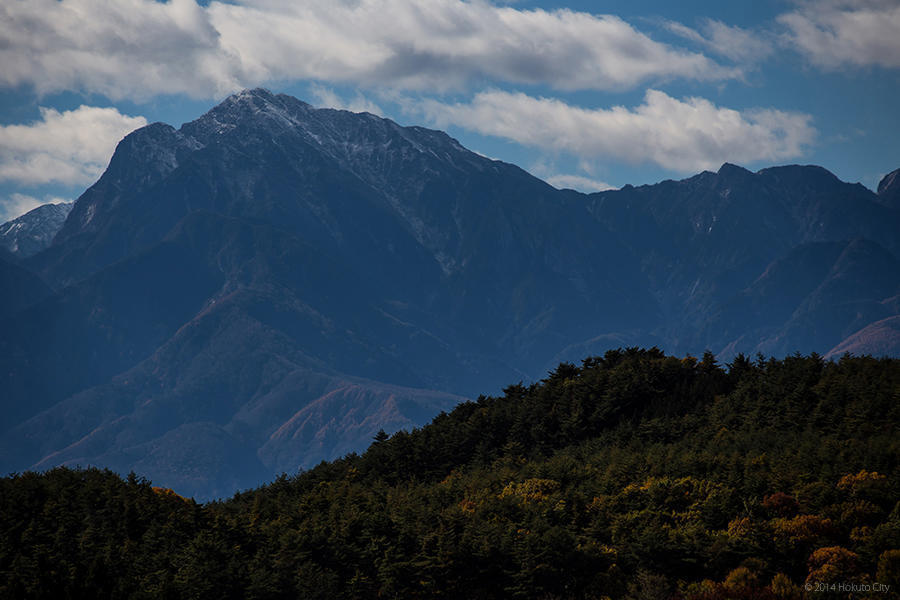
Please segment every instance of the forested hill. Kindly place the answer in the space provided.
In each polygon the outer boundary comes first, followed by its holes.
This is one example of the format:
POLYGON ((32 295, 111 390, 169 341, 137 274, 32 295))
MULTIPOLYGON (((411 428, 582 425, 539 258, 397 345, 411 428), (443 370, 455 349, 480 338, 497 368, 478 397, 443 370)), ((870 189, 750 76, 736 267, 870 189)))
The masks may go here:
POLYGON ((364 455, 352 455, 221 502, 201 505, 133 475, 125 481, 109 471, 56 469, 42 474, 27 473, 0 479, 0 597, 11 598, 583 598, 684 599, 850 597, 839 584, 872 590, 853 597, 890 598, 900 586, 900 361, 865 357, 826 362, 816 355, 751 361, 740 356, 724 367, 709 354, 701 359, 668 357, 658 350, 628 349, 585 360, 581 367, 563 363, 538 385, 506 387, 503 395, 466 403, 419 430, 379 436, 364 455), (805 585, 835 586, 834 592, 804 593, 805 585))

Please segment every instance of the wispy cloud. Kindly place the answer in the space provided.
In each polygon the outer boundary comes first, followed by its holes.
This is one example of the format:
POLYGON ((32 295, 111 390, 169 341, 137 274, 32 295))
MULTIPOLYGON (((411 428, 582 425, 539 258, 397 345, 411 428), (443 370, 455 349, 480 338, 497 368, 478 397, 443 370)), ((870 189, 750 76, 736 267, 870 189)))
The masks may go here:
POLYGON ((543 84, 559 89, 623 89, 667 79, 722 80, 739 75, 704 55, 659 43, 619 18, 562 10, 527 10, 480 1, 431 0, 426 4, 412 0, 295 0, 243 0, 199 6, 194 0, 64 0, 32 0, 0 5, 0 86, 32 85, 40 93, 62 90, 88 90, 115 98, 144 99, 160 93, 185 93, 195 97, 219 96, 236 89, 276 81, 303 79, 419 90, 456 89, 489 81, 523 84, 543 84))
POLYGON ((821 0, 817 2, 805 2, 796 10, 779 16, 778 21, 787 28, 786 42, 806 56, 811 63, 822 68, 831 69, 866 66, 879 66, 887 68, 900 68, 900 4, 894 0, 821 0))
POLYGON ((0 181, 12 181, 24 184, 40 184, 57 183, 73 185, 92 183, 106 166, 119 140, 129 132, 146 124, 146 118, 123 115, 115 108, 82 106, 74 110, 61 112, 53 109, 41 108, 41 119, 31 124, 0 126, 0 181))
POLYGON ((350 99, 346 98, 330 88, 319 85, 313 85, 310 89, 313 104, 326 108, 332 108, 351 111, 352 112, 367 112, 378 115, 383 115, 387 113, 377 104, 358 91, 350 99))
POLYGON ((633 163, 650 162, 671 170, 687 172, 718 167, 724 161, 748 163, 760 160, 780 160, 800 156, 816 135, 809 115, 769 109, 741 111, 716 106, 708 100, 695 97, 679 100, 657 90, 648 90, 642 104, 633 108, 618 106, 607 109, 587 109, 570 105, 558 99, 536 98, 523 94, 495 90, 477 94, 471 102, 448 104, 430 98, 408 106, 409 110, 417 110, 437 126, 456 125, 484 134, 505 138, 522 144, 547 150, 566 152, 583 159, 602 158, 633 163))
POLYGON ((549 184, 559 189, 572 189, 588 193, 603 191, 617 188, 605 182, 580 175, 564 174, 557 174, 544 178, 549 184))
POLYGON ((731 26, 719 21, 711 19, 704 19, 701 24, 699 31, 677 22, 670 21, 665 24, 666 28, 678 35, 700 45, 710 52, 727 58, 738 63, 751 64, 761 61, 772 55, 775 48, 771 34, 767 32, 757 32, 735 26, 731 26))

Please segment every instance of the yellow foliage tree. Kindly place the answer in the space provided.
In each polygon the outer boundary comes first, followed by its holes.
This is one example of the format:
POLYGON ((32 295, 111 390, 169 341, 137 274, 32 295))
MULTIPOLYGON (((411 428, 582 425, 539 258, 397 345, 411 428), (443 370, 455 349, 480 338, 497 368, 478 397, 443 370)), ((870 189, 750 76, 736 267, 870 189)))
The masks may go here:
POLYGON ((843 583, 860 580, 859 559, 858 554, 839 546, 832 546, 817 549, 809 558, 809 574, 806 580, 807 583, 843 583))

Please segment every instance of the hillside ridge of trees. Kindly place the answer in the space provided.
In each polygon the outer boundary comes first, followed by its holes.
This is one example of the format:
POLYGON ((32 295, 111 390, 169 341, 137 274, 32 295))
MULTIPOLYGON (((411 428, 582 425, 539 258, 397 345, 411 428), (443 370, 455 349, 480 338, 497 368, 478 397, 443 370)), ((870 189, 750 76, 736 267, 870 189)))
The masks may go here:
POLYGON ((464 403, 417 430, 377 436, 369 449, 204 506, 132 474, 125 479, 107 470, 61 468, 0 478, 0 598, 482 598, 685 599, 847 597, 840 585, 855 585, 856 597, 888 598, 900 588, 900 401, 900 360, 846 356, 832 363, 815 354, 774 359, 738 357, 724 367, 712 356, 676 358, 653 349, 628 348, 585 359, 580 366, 563 362, 539 383, 509 385, 502 395, 464 403))

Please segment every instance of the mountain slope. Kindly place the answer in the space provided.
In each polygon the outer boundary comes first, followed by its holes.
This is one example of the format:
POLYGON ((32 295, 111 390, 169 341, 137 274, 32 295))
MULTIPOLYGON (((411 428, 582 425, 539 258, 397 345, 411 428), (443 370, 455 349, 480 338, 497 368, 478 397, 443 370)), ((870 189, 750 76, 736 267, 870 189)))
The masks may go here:
MULTIPOLYGON (((199 211, 184 219, 164 241, 135 257, 104 270, 60 294, 50 310, 60 316, 57 322, 45 323, 43 340, 30 335, 44 311, 23 314, 6 342, 26 346, 17 355, 39 359, 42 368, 29 376, 27 363, 11 373, 33 384, 22 392, 48 401, 53 410, 32 401, 7 411, 12 424, 25 421, 0 444, 6 459, 38 466, 63 463, 126 466, 139 455, 138 445, 150 450, 172 431, 200 423, 225 427, 251 404, 266 403, 265 418, 235 426, 249 462, 271 432, 314 396, 302 392, 311 377, 345 381, 341 368, 401 383, 437 386, 462 368, 436 339, 414 330, 367 305, 368 296, 355 279, 341 274, 345 269, 283 231, 199 211), (407 346, 416 354, 418 373, 396 360, 397 349, 407 346), (132 274, 156 273, 162 279, 133 282, 132 274), (290 402, 277 411, 268 395, 287 397, 290 402), (96 290, 95 306, 81 306, 87 290, 96 290), (40 376, 47 366, 68 375, 50 379, 40 376), (60 356, 74 358, 70 365, 52 364, 60 356), (79 307, 91 318, 76 320, 79 307), (142 307, 138 300, 153 300, 142 307), (98 314, 104 326, 97 328, 98 314)), ((141 457, 147 472, 178 481, 198 496, 206 497, 210 489, 181 481, 179 462, 150 465, 141 457)), ((368 439, 381 427, 394 428, 414 422, 400 414, 361 427, 361 439, 368 439)), ((330 455, 328 449, 294 457, 284 468, 291 470, 330 455)), ((434 410, 450 408, 459 398, 422 391, 422 396, 440 398, 434 410)), ((207 486, 228 474, 209 470, 205 476, 207 486)), ((414 411, 415 399, 409 407, 417 422, 433 411, 414 411)), ((257 478, 272 474, 269 468, 257 470, 257 478)), ((228 493, 229 488, 216 485, 215 493, 228 493)), ((199 455, 186 455, 189 462, 199 455)), ((373 381, 367 389, 379 388, 373 381)))
POLYGON ((40 277, 20 265, 16 256, 0 248, 0 290, 4 291, 0 295, 0 322, 5 317, 13 315, 21 311, 49 295, 51 291, 40 277))
POLYGON ((831 359, 839 357, 847 353, 858 355, 870 354, 876 356, 897 356, 900 352, 900 316, 892 316, 870 324, 858 331, 850 335, 826 354, 825 357, 831 359))

